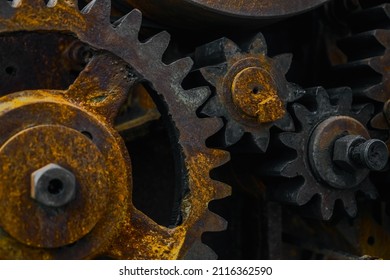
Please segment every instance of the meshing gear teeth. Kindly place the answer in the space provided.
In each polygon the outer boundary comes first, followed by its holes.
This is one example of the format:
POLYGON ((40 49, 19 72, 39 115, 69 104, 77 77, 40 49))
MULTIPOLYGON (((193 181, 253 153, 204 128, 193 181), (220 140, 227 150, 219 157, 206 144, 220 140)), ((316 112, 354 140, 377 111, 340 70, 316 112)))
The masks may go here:
MULTIPOLYGON (((73 256, 71 247, 65 250, 61 248, 48 249, 29 247, 18 243, 11 237, 2 231, 0 238, 2 256, 8 258, 92 258, 100 255, 123 259, 171 259, 200 257, 196 253, 201 252, 203 257, 216 257, 213 252, 201 242, 201 234, 206 231, 220 231, 226 227, 226 222, 220 217, 208 210, 207 205, 209 201, 227 196, 231 192, 227 186, 210 178, 209 174, 211 170, 227 162, 230 158, 226 152, 205 147, 205 140, 221 128, 220 119, 212 118, 198 119, 196 111, 210 95, 206 88, 184 90, 180 84, 192 68, 192 60, 185 58, 168 65, 164 64, 161 59, 169 43, 169 33, 161 32, 145 42, 139 42, 138 34, 142 18, 139 10, 133 10, 114 25, 110 24, 110 0, 96 0, 91 2, 80 12, 76 0, 49 1, 47 5, 41 0, 23 0, 10 3, 5 1, 0 2, 0 33, 25 32, 64 32, 73 34, 81 41, 98 51, 103 51, 111 54, 128 64, 139 80, 145 80, 156 92, 169 113, 171 125, 177 139, 175 149, 178 154, 182 189, 189 189, 181 204, 182 223, 175 228, 169 229, 158 225, 133 206, 130 198, 128 208, 129 214, 118 226, 116 237, 108 246, 94 249, 93 253, 88 251, 88 246, 73 256)), ((112 120, 109 110, 95 108, 97 113, 108 114, 108 119, 112 120)), ((81 95, 79 98, 69 97, 71 101, 82 105, 84 100, 81 95)), ((88 242, 83 239, 76 242, 77 247, 79 243, 88 242)), ((100 88, 102 92, 110 89, 100 88)), ((90 73, 82 72, 81 76, 90 73)))

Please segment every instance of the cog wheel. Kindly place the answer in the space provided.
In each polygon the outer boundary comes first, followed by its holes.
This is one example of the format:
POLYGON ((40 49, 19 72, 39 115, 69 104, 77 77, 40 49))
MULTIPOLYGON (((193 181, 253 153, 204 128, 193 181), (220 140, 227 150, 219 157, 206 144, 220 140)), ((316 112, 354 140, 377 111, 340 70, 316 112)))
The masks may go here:
MULTIPOLYGON (((297 120, 299 129, 295 132, 288 132, 280 133, 277 138, 283 146, 294 150, 296 154, 293 159, 284 159, 271 167, 272 171, 283 178, 289 178, 288 182, 282 183, 273 189, 274 195, 279 200, 301 206, 306 204, 310 201, 314 203, 316 212, 325 220, 329 220, 333 213, 335 202, 341 200, 346 211, 351 216, 355 216, 357 212, 355 193, 360 190, 373 200, 378 196, 373 185, 368 177, 370 170, 382 169, 386 165, 388 153, 386 145, 381 140, 371 139, 365 126, 373 112, 373 106, 365 105, 354 111, 352 107, 352 94, 349 88, 341 88, 329 91, 329 95, 322 87, 307 89, 307 96, 302 99, 302 104, 294 103, 292 107, 294 115, 297 120), (313 199, 316 195, 320 198, 319 206, 313 199), (367 155, 363 151, 372 150, 367 155)), ((285 155, 289 154, 286 150, 285 155)))
POLYGON ((93 49, 94 55, 86 67, 67 90, 27 90, 7 95, 1 99, 1 125, 8 128, 2 135, 0 146, 1 164, 1 188, 16 194, 10 198, 5 190, 0 195, 4 212, 0 224, 0 258, 14 259, 93 258, 100 256, 123 259, 164 259, 216 257, 210 249, 200 241, 204 231, 219 231, 225 228, 225 220, 206 209, 211 200, 222 198, 230 194, 229 188, 222 183, 212 180, 208 174, 211 170, 225 163, 229 158, 226 152, 205 147, 205 140, 221 128, 220 120, 213 118, 199 119, 195 113, 210 94, 206 88, 184 90, 180 84, 192 67, 191 59, 185 58, 168 65, 161 61, 169 42, 169 35, 165 31, 144 42, 137 40, 142 18, 139 10, 133 10, 114 25, 110 24, 110 0, 94 0, 80 12, 76 0, 51 1, 31 0, 0 1, 0 34, 10 34, 20 32, 55 32, 71 34, 93 49), (161 226, 133 206, 131 199, 131 166, 123 141, 113 127, 113 121, 130 88, 139 81, 147 81, 157 93, 162 106, 169 112, 171 128, 177 140, 175 150, 179 172, 178 180, 183 191, 181 206, 181 223, 172 229, 161 226), (70 193, 62 200, 42 198, 40 191, 47 179, 54 196, 61 186, 61 178, 71 185, 76 184, 76 193, 70 193), (27 223, 32 231, 26 231, 23 221, 30 218, 31 208, 50 221, 41 226, 39 221, 32 220, 27 223), (63 232, 63 221, 58 213, 66 213, 74 226, 67 232, 63 232), (32 198, 37 202, 30 208, 21 205, 20 201, 28 201, 32 198), (65 208, 36 207, 43 202, 65 208), (30 175, 34 183, 34 191, 29 198, 30 175), (20 143, 30 143, 25 139, 33 139, 32 146, 24 146, 20 143), (44 166, 46 164, 59 162, 63 164, 44 166), (99 195, 102 188, 107 195, 99 195), (78 214, 80 207, 84 207, 82 214, 78 214), (9 167, 19 172, 14 175, 9 167))
POLYGON ((275 0, 271 2, 264 0, 248 0, 244 3, 233 1, 229 1, 187 0, 189 1, 174 0, 164 1, 150 0, 146 2, 138 0, 117 0, 114 2, 120 5, 129 4, 133 7, 140 9, 148 17, 152 19, 157 20, 164 24, 168 23, 180 27, 187 26, 193 29, 206 28, 210 29, 210 27, 214 28, 230 26, 237 28, 237 26, 256 27, 274 22, 275 20, 290 17, 294 15, 299 14, 324 4, 328 0, 304 0, 287 2, 282 0, 275 0))
MULTIPOLYGON (((347 23, 351 33, 346 37, 339 40, 338 45, 339 48, 345 56, 345 63, 335 66, 336 73, 339 77, 339 84, 347 85, 351 87, 355 96, 360 97, 367 97, 372 100, 379 102, 382 106, 388 102, 390 98, 390 77, 387 68, 389 64, 390 52, 390 5, 385 0, 381 1, 368 1, 360 0, 358 9, 350 14, 347 19, 347 23)), ((388 105, 384 105, 384 110, 376 115, 370 123, 375 129, 385 130, 389 130, 388 119, 386 115, 388 105)))
POLYGON ((208 100, 202 111, 205 115, 215 117, 223 117, 226 121, 222 143, 226 147, 237 143, 245 133, 249 134, 253 142, 262 152, 266 151, 269 141, 269 129, 274 125, 285 131, 294 131, 293 121, 286 110, 287 103, 293 101, 304 93, 297 86, 287 82, 285 76, 291 63, 292 56, 288 54, 281 55, 271 58, 266 55, 267 47, 263 36, 260 32, 252 41, 244 52, 231 40, 224 38, 206 45, 198 49, 196 55, 196 61, 202 60, 203 54, 213 53, 217 49, 221 49, 225 62, 221 64, 202 68, 201 72, 205 79, 217 89, 215 95, 208 100))

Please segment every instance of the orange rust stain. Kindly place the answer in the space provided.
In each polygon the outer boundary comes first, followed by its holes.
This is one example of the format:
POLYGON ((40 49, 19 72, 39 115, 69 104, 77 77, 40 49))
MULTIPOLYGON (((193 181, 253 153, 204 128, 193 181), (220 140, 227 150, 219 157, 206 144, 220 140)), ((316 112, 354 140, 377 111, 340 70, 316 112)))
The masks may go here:
POLYGON ((272 122, 283 118, 286 112, 285 110, 283 101, 279 98, 277 87, 270 74, 262 68, 258 67, 249 67, 240 71, 235 77, 233 81, 231 90, 234 104, 243 112, 247 115, 255 118, 261 123, 272 122))

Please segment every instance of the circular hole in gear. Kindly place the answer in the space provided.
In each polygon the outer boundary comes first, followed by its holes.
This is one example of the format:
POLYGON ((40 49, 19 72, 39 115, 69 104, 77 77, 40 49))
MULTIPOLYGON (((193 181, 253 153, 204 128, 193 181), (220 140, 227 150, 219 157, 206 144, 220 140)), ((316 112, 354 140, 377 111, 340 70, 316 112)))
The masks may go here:
POLYGON ((9 66, 5 68, 6 75, 7 74, 10 76, 15 76, 17 71, 15 67, 11 66, 9 66))
POLYGON ((260 90, 258 86, 257 86, 252 89, 252 93, 256 95, 260 93, 260 90))
POLYGON ((373 246, 375 243, 375 238, 373 236, 369 236, 367 240, 367 243, 371 246, 373 246))
POLYGON ((61 193, 64 189, 64 185, 62 181, 58 179, 53 179, 51 180, 50 180, 47 188, 48 192, 53 195, 57 195, 61 193))

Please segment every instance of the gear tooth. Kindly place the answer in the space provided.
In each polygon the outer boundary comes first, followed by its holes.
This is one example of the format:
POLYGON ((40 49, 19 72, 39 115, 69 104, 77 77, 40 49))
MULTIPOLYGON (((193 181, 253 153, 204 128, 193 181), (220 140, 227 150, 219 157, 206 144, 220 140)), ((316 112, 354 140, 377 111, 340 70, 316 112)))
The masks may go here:
POLYGON ((286 163, 285 164, 280 172, 281 176, 285 177, 286 178, 293 178, 299 176, 299 174, 297 166, 297 159, 290 161, 286 163))
POLYGON ((231 40, 227 38, 223 38, 225 39, 223 42, 223 50, 225 57, 226 61, 228 61, 234 58, 237 54, 241 52, 241 49, 231 40))
POLYGON ((178 60, 166 66, 170 68, 172 82, 175 83, 181 84, 183 80, 189 73, 192 67, 193 63, 192 59, 188 57, 186 57, 178 60))
POLYGON ((198 108, 205 103, 208 98, 210 97, 211 93, 211 91, 209 87, 203 86, 205 87, 200 87, 193 89, 192 90, 194 95, 196 95, 196 97, 199 103, 198 108))
POLYGON ((231 192, 231 187, 228 185, 218 181, 214 181, 215 189, 215 200, 222 199, 231 195, 232 191, 231 192))
POLYGON ((368 124, 374 113, 374 105, 369 103, 368 104, 364 104, 354 109, 357 109, 355 114, 357 119, 363 124, 365 125, 368 124))
POLYGON ((317 89, 315 93, 315 97, 318 108, 318 111, 322 112, 331 105, 330 104, 329 96, 326 90, 322 87, 317 87, 317 89))
POLYGON ((285 115, 282 119, 281 119, 275 122, 274 125, 279 128, 283 131, 295 131, 295 126, 290 114, 287 111, 285 115))
POLYGON ((101 21, 110 23, 111 4, 111 0, 93 0, 85 6, 82 10, 81 13, 85 14, 85 16, 92 17, 101 21))
POLYGON ((212 117, 219 117, 223 115, 222 108, 219 104, 216 96, 214 96, 208 100, 202 109, 201 113, 207 116, 212 117))
POLYGON ((305 123, 307 119, 308 119, 311 114, 309 110, 304 106, 302 104, 296 103, 292 106, 295 117, 296 116, 300 123, 305 123))
POLYGON ((182 91, 181 95, 181 99, 185 105, 188 109, 193 111, 194 112, 203 104, 210 94, 210 92, 209 88, 205 87, 201 87, 199 88, 198 88, 187 90, 182 91))
MULTIPOLYGON (((193 128, 191 132, 192 139, 193 138, 197 138, 193 140, 196 141, 196 139, 203 139, 204 141, 222 128, 223 126, 222 120, 218 118, 202 118, 198 121, 200 121, 202 126, 197 128, 193 128)), ((221 159, 222 163, 223 165, 225 160, 225 159, 221 159)))
POLYGON ((207 224, 205 226, 205 232, 217 232, 226 230, 227 226, 227 221, 220 216, 209 210, 206 210, 205 215, 205 219, 207 222, 207 224))
POLYGON ((266 55, 267 53, 267 46, 265 38, 262 33, 257 33, 254 38, 251 42, 248 48, 248 51, 253 54, 262 54, 266 55))
POLYGON ((241 139, 244 134, 244 131, 240 124, 237 123, 233 120, 229 120, 226 125, 225 129, 224 138, 224 144, 226 147, 231 146, 236 143, 241 139))
POLYGON ((149 48, 149 53, 152 59, 161 60, 165 51, 166 51, 170 41, 170 35, 167 31, 163 31, 150 38, 146 43, 145 41, 144 47, 149 48))
POLYGON ((288 54, 283 54, 275 56, 274 59, 275 60, 277 65, 284 75, 286 75, 291 65, 293 56, 292 54, 286 53, 288 54))
POLYGON ((221 64, 221 65, 206 67, 201 69, 200 71, 202 75, 206 80, 208 82, 214 86, 215 88, 218 85, 220 78, 224 76, 226 72, 227 68, 226 64, 221 64))
POLYGON ((310 188, 309 188, 304 184, 305 185, 293 186, 289 186, 289 190, 287 192, 284 190, 277 190, 274 194, 277 199, 284 202, 295 205, 300 206, 305 205, 314 195, 314 193, 309 193, 310 188))
POLYGON ((305 182, 301 187, 296 189, 294 195, 296 204, 300 206, 307 204, 316 194, 314 191, 313 192, 309 186, 308 187, 306 180, 305 182))
MULTIPOLYGON (((47 7, 51 8, 56 6, 58 2, 58 0, 49 0, 46 5, 47 7)), ((68 4, 66 5, 73 7, 78 8, 78 3, 75 2, 77 1, 70 0, 64 3, 68 4)))
POLYGON ((384 68, 381 62, 382 58, 383 57, 372 57, 361 61, 362 63, 366 63, 368 67, 369 67, 377 73, 382 75, 386 74, 387 69, 384 69, 384 68))
POLYGON ((370 122, 370 124, 374 129, 383 130, 388 130, 389 128, 388 122, 387 122, 385 117, 383 113, 378 113, 378 114, 374 116, 370 122))
POLYGON ((280 133, 278 136, 279 139, 285 146, 296 150, 297 149, 300 147, 300 138, 297 133, 285 132, 284 133, 280 133))
POLYGON ((133 39, 138 38, 138 34, 142 23, 142 13, 137 9, 133 9, 132 11, 117 21, 118 25, 116 29, 119 35, 123 36, 124 37, 135 38, 133 39))
POLYGON ((337 104, 336 106, 336 110, 341 113, 350 112, 352 105, 353 96, 352 91, 349 87, 342 87, 340 88, 336 88, 328 90, 329 101, 330 100, 335 100, 337 104))
POLYGON ((363 90, 363 94, 369 98, 376 101, 381 102, 386 102, 390 97, 388 91, 384 88, 386 88, 384 84, 382 83, 380 83, 373 86, 367 88, 363 90))
POLYGON ((354 217, 357 215, 357 206, 355 198, 353 194, 347 198, 343 199, 342 200, 344 208, 348 215, 353 218, 354 217))
POLYGON ((340 39, 337 44, 342 52, 346 55, 349 61, 355 61, 365 59, 369 57, 382 55, 386 51, 382 48, 390 48, 390 42, 388 39, 390 36, 389 30, 376 29, 378 30, 372 30, 365 32, 357 34, 352 35, 348 37, 340 39))
POLYGON ((214 159, 213 167, 211 168, 217 168, 223 165, 224 165, 230 161, 230 153, 226 151, 218 149, 211 149, 213 154, 218 154, 219 157, 216 159, 214 159))
POLYGON ((267 152, 266 151, 269 145, 270 138, 270 134, 269 130, 264 130, 266 131, 261 131, 261 133, 255 133, 251 134, 251 137, 256 146, 263 152, 267 152))
POLYGON ((295 101, 302 97, 306 94, 306 90, 305 90, 299 86, 293 83, 287 83, 287 86, 288 94, 286 98, 286 101, 287 103, 295 101))
POLYGON ((375 30, 374 29, 373 34, 375 38, 381 45, 387 49, 389 49, 390 47, 390 40, 389 42, 390 34, 390 30, 385 30, 381 29, 379 30, 375 30))
POLYGON ((335 201, 333 200, 325 201, 324 197, 322 195, 321 198, 321 207, 320 205, 321 211, 320 210, 323 220, 330 220, 333 214, 333 212, 335 201))

